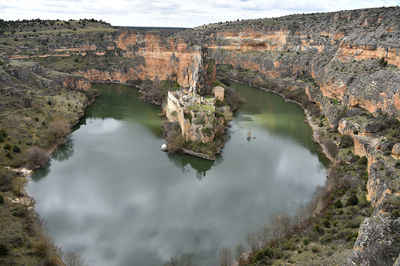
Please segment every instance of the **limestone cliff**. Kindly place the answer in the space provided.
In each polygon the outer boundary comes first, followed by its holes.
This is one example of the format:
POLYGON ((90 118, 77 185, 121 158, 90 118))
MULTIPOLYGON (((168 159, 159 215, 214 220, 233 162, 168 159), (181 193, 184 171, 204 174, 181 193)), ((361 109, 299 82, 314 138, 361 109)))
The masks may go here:
POLYGON ((377 123, 383 116, 399 119, 400 111, 399 33, 400 8, 382 8, 319 14, 297 15, 271 19, 263 19, 213 24, 177 33, 177 39, 187 40, 189 36, 209 49, 209 56, 215 60, 217 64, 230 65, 232 70, 227 73, 230 78, 238 79, 259 86, 268 88, 293 97, 297 102, 301 95, 307 94, 309 105, 317 104, 333 129, 339 126, 340 133, 352 135, 355 145, 355 153, 361 156, 367 156, 369 177, 367 188, 368 197, 374 209, 372 217, 365 220, 360 229, 353 253, 347 261, 348 265, 392 265, 399 255, 400 219, 398 215, 400 198, 399 171, 390 154, 384 154, 380 147, 389 141, 384 132, 386 125, 377 123), (359 109, 372 113, 374 117, 367 123, 363 121, 353 122, 359 114, 359 109), (244 70, 250 71, 247 76, 237 74, 244 70))

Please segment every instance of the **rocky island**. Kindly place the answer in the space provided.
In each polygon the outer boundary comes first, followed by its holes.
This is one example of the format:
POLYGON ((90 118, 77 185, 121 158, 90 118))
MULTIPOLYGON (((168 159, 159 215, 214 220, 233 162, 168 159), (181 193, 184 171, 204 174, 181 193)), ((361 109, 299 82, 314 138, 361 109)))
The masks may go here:
POLYGON ((168 92, 168 98, 165 113, 169 121, 163 126, 166 133, 167 146, 174 151, 180 151, 206 159, 211 160, 215 160, 215 154, 219 153, 224 145, 223 136, 228 122, 232 117, 232 113, 230 107, 224 103, 224 87, 217 86, 213 88, 214 96, 200 96, 193 88, 178 90, 179 91, 168 92), (177 126, 173 126, 176 122, 177 126), (175 130, 177 132, 170 132, 175 130))

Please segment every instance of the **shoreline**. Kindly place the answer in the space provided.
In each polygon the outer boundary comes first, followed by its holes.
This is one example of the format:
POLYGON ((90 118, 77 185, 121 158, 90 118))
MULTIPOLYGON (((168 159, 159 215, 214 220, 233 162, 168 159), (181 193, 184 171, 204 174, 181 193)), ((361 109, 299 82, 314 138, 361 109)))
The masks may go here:
POLYGON ((261 87, 249 84, 245 82, 230 78, 230 80, 240 84, 256 88, 264 91, 273 93, 277 95, 278 95, 284 99, 284 101, 294 103, 301 107, 306 117, 305 121, 307 121, 307 122, 311 128, 313 133, 312 136, 312 140, 321 148, 321 152, 331 163, 335 163, 335 159, 327 152, 327 149, 325 145, 321 141, 319 132, 318 127, 312 120, 312 116, 310 115, 310 111, 304 107, 301 103, 294 100, 289 99, 283 94, 268 88, 261 87))

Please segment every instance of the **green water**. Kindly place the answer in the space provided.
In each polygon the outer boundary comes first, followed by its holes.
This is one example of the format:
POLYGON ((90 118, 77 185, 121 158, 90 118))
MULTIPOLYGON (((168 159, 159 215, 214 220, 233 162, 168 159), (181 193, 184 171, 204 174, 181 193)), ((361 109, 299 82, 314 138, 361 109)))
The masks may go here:
POLYGON ((158 114, 160 109, 139 99, 139 94, 136 88, 113 85, 97 85, 103 93, 94 104, 88 108, 86 116, 70 137, 69 141, 53 154, 50 166, 34 174, 27 188, 28 193, 35 198, 37 211, 46 224, 50 235, 63 250, 81 255, 89 265, 161 265, 173 257, 187 256, 196 265, 213 265, 220 248, 245 243, 246 235, 261 228, 273 214, 284 211, 290 214, 302 203, 307 202, 316 186, 324 184, 326 174, 315 145, 311 140, 311 129, 305 124, 303 111, 296 104, 284 102, 279 96, 235 83, 232 85, 246 101, 236 114, 227 133, 227 141, 221 155, 213 162, 189 156, 173 155, 161 152, 160 147, 163 142, 160 127, 162 121, 158 114), (250 131, 252 138, 248 141, 247 136, 250 131))

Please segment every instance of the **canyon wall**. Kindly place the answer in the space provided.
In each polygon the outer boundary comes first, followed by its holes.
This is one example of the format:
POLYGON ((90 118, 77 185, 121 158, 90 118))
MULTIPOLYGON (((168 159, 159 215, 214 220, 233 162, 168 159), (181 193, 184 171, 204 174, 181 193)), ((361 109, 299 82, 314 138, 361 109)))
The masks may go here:
POLYGON ((367 185, 367 197, 373 208, 373 214, 362 223, 352 254, 346 263, 350 265, 392 265, 399 255, 400 219, 398 215, 400 204, 400 174, 395 160, 383 151, 383 146, 390 142, 384 130, 383 118, 389 117, 400 120, 400 8, 394 7, 318 14, 297 15, 278 18, 251 20, 213 24, 185 31, 178 32, 176 38, 192 42, 201 44, 209 48, 209 56, 215 60, 217 64, 228 65, 233 69, 228 74, 229 78, 242 79, 237 73, 248 71, 248 75, 243 81, 262 87, 270 82, 270 89, 286 94, 298 95, 292 98, 297 101, 305 94, 311 104, 316 104, 334 130, 337 126, 342 134, 348 134, 353 138, 355 145, 355 154, 367 157, 369 177, 367 185), (358 115, 363 112, 372 114, 374 118, 366 122, 360 119, 358 115))

